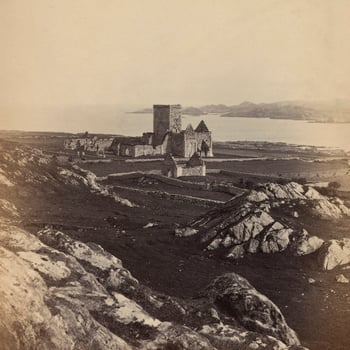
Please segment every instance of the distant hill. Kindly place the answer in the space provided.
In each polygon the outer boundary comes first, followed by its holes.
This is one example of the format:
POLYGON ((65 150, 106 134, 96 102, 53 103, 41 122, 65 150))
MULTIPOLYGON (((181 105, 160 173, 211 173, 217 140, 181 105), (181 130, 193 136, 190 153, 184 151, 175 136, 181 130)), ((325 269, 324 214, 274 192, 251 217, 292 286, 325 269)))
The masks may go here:
MULTIPOLYGON (((185 107, 182 111, 183 114, 197 116, 209 114, 219 114, 224 117, 264 118, 298 120, 305 120, 319 122, 350 123, 350 101, 346 100, 336 100, 334 101, 287 101, 268 103, 256 103, 245 101, 240 104, 228 106, 223 104, 213 104, 200 107, 185 107)), ((146 108, 131 113, 153 113, 153 108, 146 108)))
POLYGON ((263 103, 256 104, 251 102, 244 102, 238 105, 230 106, 228 112, 221 115, 224 117, 234 117, 257 118, 287 119, 304 120, 319 122, 350 123, 350 103, 346 101, 313 102, 297 101, 287 101, 285 102, 263 103))
POLYGON ((187 107, 182 109, 182 114, 196 116, 204 115, 208 113, 204 111, 202 111, 204 110, 199 108, 193 107, 187 107))
POLYGON ((249 102, 244 102, 240 104, 235 106, 231 106, 229 112, 223 114, 224 117, 235 117, 268 118, 284 119, 307 120, 311 120, 315 118, 318 114, 316 116, 316 112, 310 108, 293 104, 288 102, 284 103, 264 103, 256 104, 249 102))
POLYGON ((230 112, 230 107, 223 104, 210 104, 212 105, 207 105, 199 108, 204 112, 209 113, 221 114, 225 113, 230 112))
POLYGON ((260 103, 258 104, 246 101, 238 105, 227 106, 222 104, 218 105, 212 105, 200 107, 200 109, 209 113, 213 113, 220 114, 224 117, 266 118, 277 119, 307 120, 318 122, 350 123, 350 101, 346 100, 336 100, 334 101, 315 101, 311 102, 307 101, 288 101, 269 103, 260 103))

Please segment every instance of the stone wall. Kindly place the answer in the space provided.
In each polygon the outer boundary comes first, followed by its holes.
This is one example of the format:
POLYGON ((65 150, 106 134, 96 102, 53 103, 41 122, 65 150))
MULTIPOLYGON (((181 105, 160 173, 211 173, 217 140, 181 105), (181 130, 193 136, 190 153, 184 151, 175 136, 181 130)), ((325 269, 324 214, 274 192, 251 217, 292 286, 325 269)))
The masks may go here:
POLYGON ((182 118, 181 109, 182 109, 181 105, 177 104, 178 105, 170 105, 170 125, 169 130, 174 133, 180 133, 182 129, 182 118))
POLYGON ((160 155, 161 153, 161 146, 154 147, 151 145, 135 145, 134 148, 134 152, 133 157, 150 156, 160 155))
POLYGON ((189 158, 197 151, 197 142, 195 132, 190 132, 186 131, 184 134, 183 156, 189 158))
POLYGON ((87 151, 95 152, 98 151, 104 151, 108 150, 111 146, 113 142, 113 138, 109 137, 109 138, 88 137, 90 138, 83 137, 85 138, 74 138, 66 139, 64 142, 64 148, 66 149, 77 150, 79 143, 81 148, 82 147, 87 151))
POLYGON ((172 134, 171 139, 171 153, 174 155, 181 157, 185 157, 185 135, 184 133, 180 133, 178 134, 172 134))
MULTIPOLYGON (((201 146, 203 141, 209 146, 209 150, 207 154, 208 157, 212 157, 213 155, 213 148, 212 141, 211 132, 196 132, 196 138, 199 152, 201 150, 201 146)), ((201 156, 205 156, 204 152, 202 152, 201 156)))
POLYGON ((150 132, 144 132, 142 136, 142 141, 144 144, 148 144, 152 145, 153 143, 154 134, 150 132))
POLYGON ((206 176, 206 168, 205 164, 203 165, 198 166, 194 167, 189 167, 185 165, 180 165, 175 163, 167 162, 162 163, 162 167, 161 171, 162 175, 168 177, 175 178, 183 176, 206 176))
POLYGON ((162 174, 163 175, 167 177, 177 178, 179 175, 180 177, 179 173, 180 169, 176 161, 171 154, 167 154, 162 164, 161 172, 162 174))
POLYGON ((157 150, 158 148, 157 154, 162 155, 169 153, 172 153, 172 134, 170 133, 165 134, 165 135, 161 144, 156 146, 157 150))
POLYGON ((100 138, 96 140, 92 147, 93 147, 92 151, 104 151, 102 152, 108 151, 113 142, 113 138, 100 138))
POLYGON ((181 175, 179 176, 206 176, 206 168, 205 164, 203 165, 202 165, 194 167, 181 167, 181 175))
POLYGON ((135 152, 134 147, 133 145, 129 145, 120 143, 118 148, 116 149, 120 152, 116 153, 116 154, 120 156, 128 156, 133 157, 135 152))

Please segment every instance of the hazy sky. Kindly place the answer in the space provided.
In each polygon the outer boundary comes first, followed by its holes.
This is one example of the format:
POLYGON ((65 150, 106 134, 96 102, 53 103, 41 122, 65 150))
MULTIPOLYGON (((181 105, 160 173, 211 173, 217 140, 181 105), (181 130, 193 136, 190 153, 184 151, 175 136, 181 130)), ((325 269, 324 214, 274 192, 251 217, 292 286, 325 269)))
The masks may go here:
POLYGON ((311 0, 137 0, 0 0, 0 38, 1 42, 0 105, 37 104, 61 105, 72 104, 128 104, 179 103, 184 105, 214 103, 234 104, 247 100, 256 102, 292 99, 316 99, 347 98, 350 91, 350 72, 349 55, 350 51, 349 28, 350 1, 311 0))

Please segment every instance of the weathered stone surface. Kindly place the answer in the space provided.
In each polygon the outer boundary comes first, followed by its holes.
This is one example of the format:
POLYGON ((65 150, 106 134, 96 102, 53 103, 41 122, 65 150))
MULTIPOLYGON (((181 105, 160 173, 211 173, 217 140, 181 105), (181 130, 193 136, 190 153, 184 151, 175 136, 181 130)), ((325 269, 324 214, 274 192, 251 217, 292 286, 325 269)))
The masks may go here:
MULTIPOLYGON (((217 349, 259 349, 263 348, 267 349, 282 350, 290 349, 290 347, 278 340, 272 337, 267 336, 263 336, 259 333, 248 331, 243 333, 234 328, 227 325, 219 324, 215 324, 211 325, 206 325, 198 332, 206 336, 217 349)), ((295 349, 302 349, 302 347, 296 346, 295 349)))
POLYGON ((306 192, 305 195, 306 198, 310 199, 321 200, 326 198, 323 196, 316 190, 312 187, 309 187, 306 192))
POLYGON ((245 253, 245 249, 244 249, 243 245, 237 245, 230 249, 230 250, 226 257, 232 259, 238 259, 243 258, 245 253))
POLYGON ((350 215, 350 209, 346 207, 342 201, 336 198, 329 198, 320 194, 313 188, 292 182, 285 185, 270 183, 259 186, 257 190, 253 190, 248 193, 235 198, 205 214, 188 225, 183 230, 188 230, 188 226, 198 231, 201 243, 207 243, 207 250, 214 250, 220 248, 226 249, 225 256, 232 258, 241 257, 248 253, 252 254, 262 252, 267 254, 281 252, 289 248, 296 255, 306 255, 314 252, 322 246, 323 240, 315 236, 310 237, 306 230, 302 228, 299 222, 299 213, 312 215, 322 219, 338 219, 345 216, 350 215))
POLYGON ((293 246, 293 252, 297 255, 301 256, 303 255, 307 255, 313 253, 319 249, 320 249, 324 242, 325 241, 316 236, 308 236, 308 234, 306 234, 306 235, 302 237, 295 242, 293 246))
POLYGON ((314 202, 314 206, 312 209, 312 213, 321 218, 326 219, 338 219, 342 217, 345 213, 347 215, 342 208, 333 203, 326 199, 322 199, 314 202))
POLYGON ((298 343, 287 331, 283 317, 278 314, 273 303, 261 295, 245 280, 236 275, 230 277, 225 287, 219 287, 224 277, 215 281, 204 301, 191 305, 189 309, 198 310, 197 322, 201 322, 200 314, 209 312, 213 324, 201 324, 200 331, 169 322, 162 322, 150 312, 146 312, 140 303, 132 299, 129 295, 139 295, 149 310, 162 310, 166 304, 181 317, 186 318, 187 310, 186 303, 176 301, 169 297, 153 295, 141 285, 122 265, 121 261, 96 244, 77 242, 58 230, 46 229, 39 231, 36 237, 14 226, 6 228, 3 223, 0 232, 0 308, 1 315, 0 330, 3 349, 42 349, 46 350, 71 349, 85 349, 114 350, 175 348, 192 350, 221 349, 228 344, 239 346, 253 345, 255 349, 263 349, 270 346, 279 349, 288 349, 289 345, 298 343), (220 298, 226 298, 226 293, 232 293, 229 300, 244 297, 244 302, 236 305, 240 315, 235 314, 230 315, 242 325, 239 329, 220 322, 225 318, 216 307, 220 298), (219 323, 223 326, 224 332, 214 325, 219 323))
POLYGON ((273 198, 281 200, 282 199, 292 200, 305 198, 303 186, 299 184, 294 182, 287 183, 289 184, 283 185, 272 183, 266 184, 264 188, 264 192, 268 195, 270 199, 274 199, 273 198))
POLYGON ((197 333, 186 327, 174 326, 168 323, 163 323, 159 328, 159 333, 155 340, 150 342, 146 342, 141 349, 150 350, 168 349, 195 350, 217 350, 206 337, 197 333))
POLYGON ((336 276, 336 281, 339 283, 347 284, 349 283, 349 279, 342 274, 340 274, 336 276))
POLYGON ((258 250, 260 243, 257 239, 251 239, 249 242, 249 247, 248 245, 247 251, 250 253, 256 253, 258 250))
POLYGON ((275 220, 268 214, 262 211, 258 211, 251 214, 236 224, 228 228, 228 231, 234 239, 233 241, 236 245, 247 241, 252 238, 254 238, 263 231, 263 229, 275 220))
POLYGON ((320 265, 323 270, 331 270, 338 266, 348 264, 350 263, 350 239, 344 238, 340 240, 332 240, 325 242, 319 252, 319 257, 318 257, 320 265))
POLYGON ((13 251, 36 251, 43 247, 43 244, 34 236, 30 234, 26 231, 15 226, 10 224, 0 224, 0 245, 13 251))
POLYGON ((219 308, 224 308, 226 313, 234 318, 249 330, 260 332, 270 335, 280 340, 287 345, 299 345, 300 343, 296 334, 287 324, 282 314, 276 305, 263 295, 254 289, 247 280, 233 273, 229 273, 221 276, 214 280, 212 284, 207 289, 207 295, 219 308))
POLYGON ((287 228, 283 225, 277 221, 265 232, 264 237, 261 243, 261 248, 262 252, 267 253, 273 253, 284 250, 288 247, 289 243, 289 236, 293 233, 293 229, 287 228))
POLYGON ((183 228, 176 228, 175 231, 175 235, 178 237, 186 237, 196 235, 198 232, 198 230, 190 227, 187 227, 183 228))
MULTIPOLYGON (((31 262, 27 262, 17 255, 1 247, 0 252, 0 289, 2 297, 0 301, 0 308, 3 321, 0 325, 0 332, 2 336, 2 345, 4 349, 76 349, 80 348, 91 349, 131 349, 121 338, 112 333, 92 318, 88 309, 89 304, 85 305, 79 299, 88 292, 93 292, 92 289, 81 290, 75 299, 75 303, 68 303, 65 294, 52 288, 48 287, 40 272, 36 272, 31 262), (95 333, 94 337, 86 336, 95 333)), ((47 271, 43 272, 44 277, 47 271)))
POLYGON ((257 191, 253 190, 247 195, 246 199, 249 201, 254 202, 260 202, 268 200, 269 198, 264 192, 260 191, 257 191))

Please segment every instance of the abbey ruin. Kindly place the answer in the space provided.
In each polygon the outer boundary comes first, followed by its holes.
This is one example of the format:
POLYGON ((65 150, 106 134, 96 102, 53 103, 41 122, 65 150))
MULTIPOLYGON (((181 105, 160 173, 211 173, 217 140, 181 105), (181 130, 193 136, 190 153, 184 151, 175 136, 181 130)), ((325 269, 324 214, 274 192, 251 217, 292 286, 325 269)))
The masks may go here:
POLYGON ((190 158, 195 152, 199 152, 203 156, 212 156, 212 144, 211 133, 203 121, 201 121, 195 130, 190 123, 185 130, 182 130, 182 124, 181 105, 153 105, 153 132, 146 132, 140 137, 131 138, 129 137, 123 137, 115 138, 111 146, 111 151, 116 154, 122 156, 127 156, 136 157, 145 156, 164 155, 170 153, 176 156, 190 158))
POLYGON ((203 119, 195 129, 190 124, 182 131, 182 122, 181 105, 177 104, 175 105, 153 105, 153 132, 144 132, 142 136, 138 137, 127 137, 123 136, 106 139, 101 142, 100 138, 87 136, 66 140, 65 144, 65 148, 70 149, 101 152, 102 151, 109 151, 119 156, 124 156, 135 157, 165 155, 169 153, 175 156, 189 158, 197 151, 201 157, 213 157, 211 130, 210 132, 203 119))

